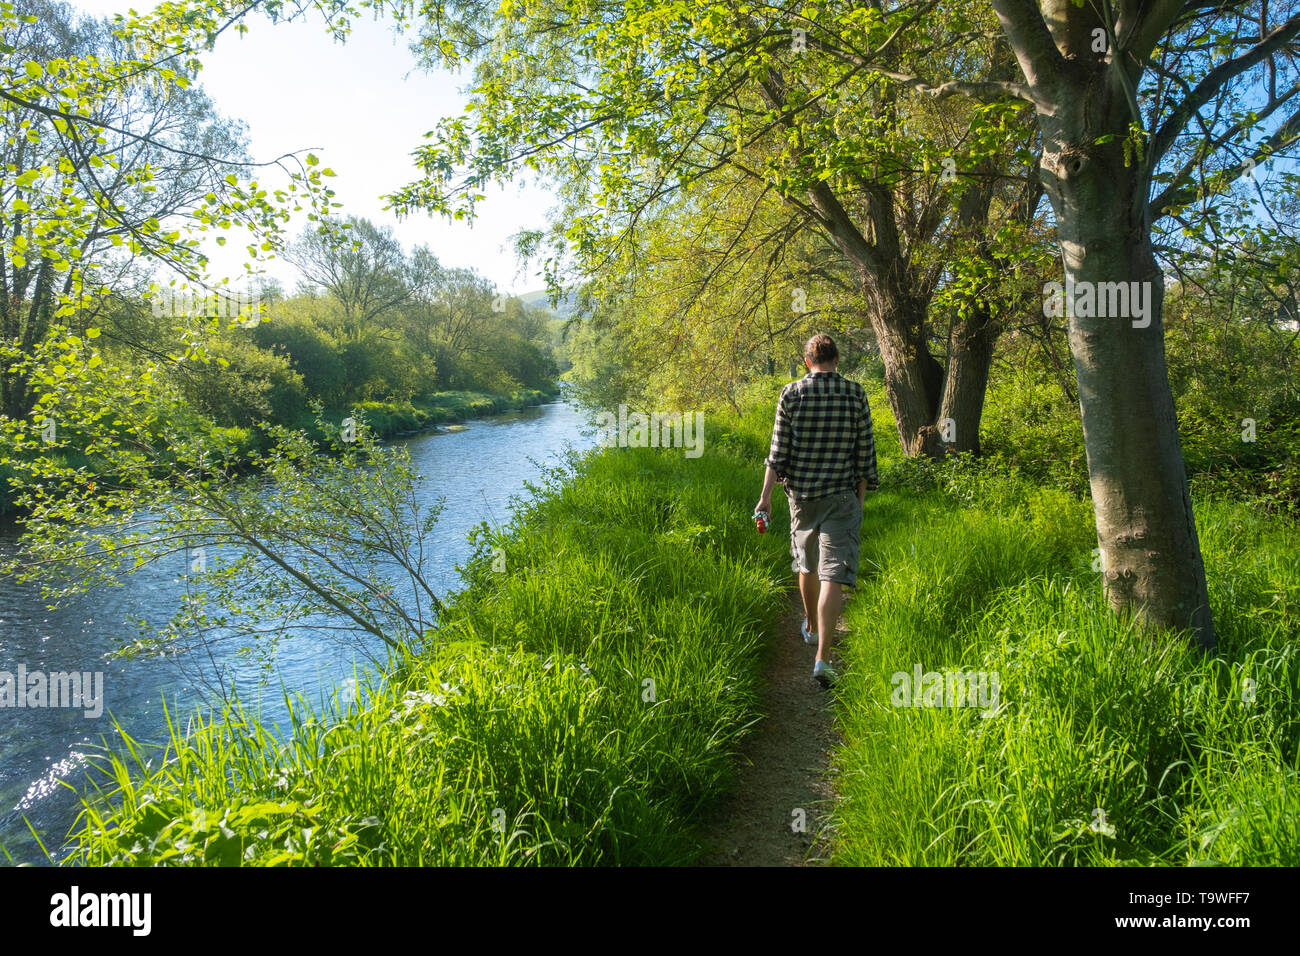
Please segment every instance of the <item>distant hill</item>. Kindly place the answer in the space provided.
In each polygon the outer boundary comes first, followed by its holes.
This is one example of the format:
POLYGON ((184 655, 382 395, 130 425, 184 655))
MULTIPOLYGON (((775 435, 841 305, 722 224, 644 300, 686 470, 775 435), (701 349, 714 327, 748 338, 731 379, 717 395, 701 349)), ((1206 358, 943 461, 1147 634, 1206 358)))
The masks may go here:
POLYGON ((517 298, 527 307, 534 308, 547 309, 554 312, 558 317, 567 318, 571 317, 576 307, 576 297, 571 291, 562 299, 555 308, 551 307, 544 289, 519 294, 517 298))

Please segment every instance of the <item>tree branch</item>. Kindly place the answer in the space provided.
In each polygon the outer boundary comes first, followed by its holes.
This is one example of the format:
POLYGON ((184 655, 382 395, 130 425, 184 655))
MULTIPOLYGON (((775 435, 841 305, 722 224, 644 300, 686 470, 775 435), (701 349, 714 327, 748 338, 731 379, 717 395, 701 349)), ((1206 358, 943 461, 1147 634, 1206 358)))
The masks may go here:
POLYGON ((1037 3, 1032 0, 992 0, 992 5, 1005 34, 1010 42, 1029 87, 1035 96, 1042 95, 1048 100, 1052 100, 1066 68, 1066 61, 1057 48, 1037 3))
POLYGON ((1152 139, 1151 152, 1153 163, 1158 162, 1172 146, 1176 138, 1193 115, 1216 95, 1228 82, 1262 61, 1300 34, 1300 14, 1296 14, 1248 51, 1224 62, 1209 72, 1177 107, 1152 139))
MULTIPOLYGON (((1285 148, 1300 139, 1300 110, 1297 110, 1271 135, 1264 140, 1248 158, 1222 174, 1222 182, 1224 186, 1231 184, 1269 158, 1279 150, 1285 148)), ((1152 223, 1169 214, 1166 210, 1175 209, 1193 202, 1202 196, 1202 192, 1195 184, 1187 183, 1185 176, 1170 183, 1149 205, 1152 223)))
POLYGON ((919 92, 938 100, 954 95, 963 95, 985 102, 997 101, 1010 96, 1036 105, 1034 93, 1029 85, 1012 81, 962 81, 954 80, 935 85, 917 76, 875 68, 875 72, 910 86, 919 92))

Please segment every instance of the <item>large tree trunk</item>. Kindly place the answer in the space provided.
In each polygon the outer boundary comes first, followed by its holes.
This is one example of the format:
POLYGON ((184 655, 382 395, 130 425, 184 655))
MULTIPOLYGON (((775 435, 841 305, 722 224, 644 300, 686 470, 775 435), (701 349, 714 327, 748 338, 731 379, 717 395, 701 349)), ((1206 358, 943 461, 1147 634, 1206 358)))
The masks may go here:
MULTIPOLYGON (((994 347, 1001 328, 990 313, 987 303, 973 295, 966 310, 957 315, 950 324, 946 353, 947 361, 937 422, 939 438, 947 452, 981 454, 979 435, 994 347)), ((977 253, 990 267, 994 274, 1005 273, 1008 264, 992 255, 989 242, 989 220, 997 168, 991 160, 978 167, 983 176, 968 185, 957 203, 957 234, 970 234, 976 239, 977 253)), ((1036 177, 1030 183, 1012 214, 1026 222, 1033 220, 1040 199, 1036 177)))
MULTIPOLYGON (((982 369, 968 372, 965 364, 982 360, 983 344, 951 350, 947 369, 930 352, 927 319, 929 300, 909 268, 905 245, 900 235, 895 196, 891 185, 863 178, 859 183, 865 199, 865 221, 860 225, 825 181, 808 187, 808 205, 818 212, 820 224, 836 247, 854 264, 884 367, 886 391, 895 418, 903 454, 941 459, 951 450, 973 450, 978 447, 978 429, 987 377, 987 360, 982 369), (968 401, 977 382, 981 384, 977 404, 968 401), (946 377, 956 376, 951 397, 947 397, 946 377), (955 429, 954 441, 945 442, 946 435, 955 429), (949 429, 943 419, 952 418, 953 428, 949 429)), ((773 70, 768 70, 760 87, 769 105, 783 112, 786 99, 784 83, 773 70)), ((983 211, 987 217, 987 195, 983 211)))
POLYGON ((1001 327, 985 310, 975 310, 967 317, 954 322, 949 334, 948 359, 938 417, 939 438, 950 453, 970 452, 977 455, 981 453, 979 436, 995 342, 1001 327))
MULTIPOLYGON (((956 453, 980 453, 979 436, 994 346, 1001 327, 978 301, 964 314, 951 321, 944 365, 930 353, 927 324, 930 295, 912 292, 925 284, 901 266, 902 254, 895 248, 896 258, 882 275, 872 273, 865 262, 860 264, 867 301, 873 304, 873 322, 884 363, 887 392, 897 420, 901 445, 906 455, 939 458, 956 453)), ((990 161, 980 169, 987 176, 966 188, 957 205, 957 230, 981 236, 987 229, 996 170, 990 161)), ((1039 202, 1036 191, 1017 207, 1017 214, 1031 220, 1039 202)), ((979 242, 979 253, 989 257, 986 237, 979 242)), ((997 270, 1006 266, 990 256, 990 263, 997 270)))
POLYGON ((883 287, 864 271, 863 287, 870 305, 869 320, 877 340, 884 369, 886 391, 896 422, 902 449, 906 456, 939 459, 950 453, 979 452, 979 431, 998 326, 989 316, 978 312, 954 323, 950 332, 946 367, 932 355, 928 341, 926 304, 898 287, 883 287))
POLYGON ((1039 114, 1043 131, 1045 184, 1054 207, 1067 284, 1075 282, 1078 300, 1069 321, 1069 337, 1077 380, 1093 502, 1108 598, 1117 611, 1131 612, 1159 627, 1193 628, 1202 647, 1214 646, 1214 629, 1166 365, 1162 323, 1163 279, 1150 245, 1149 184, 1141 163, 1126 165, 1123 144, 1131 114, 1123 93, 1108 84, 1114 74, 1094 73, 1092 81, 1039 114), (1116 287, 1101 283, 1130 283, 1127 314, 1115 315, 1123 301, 1116 287), (1099 146, 1096 141, 1107 133, 1115 138, 1099 146), (1094 292, 1091 309, 1082 296, 1094 292))
POLYGON ((875 276, 865 275, 863 285, 870 305, 869 318, 876 337, 884 369, 886 393, 895 418, 903 453, 909 457, 923 455, 936 458, 944 456, 943 447, 934 424, 939 410, 945 370, 930 352, 926 341, 925 306, 897 286, 875 281, 875 276))

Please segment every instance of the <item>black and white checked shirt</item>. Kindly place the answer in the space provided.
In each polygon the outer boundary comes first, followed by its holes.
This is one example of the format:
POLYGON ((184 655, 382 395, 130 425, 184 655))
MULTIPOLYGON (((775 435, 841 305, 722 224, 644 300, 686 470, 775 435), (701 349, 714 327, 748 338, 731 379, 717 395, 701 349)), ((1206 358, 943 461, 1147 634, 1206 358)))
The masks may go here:
POLYGON ((871 414, 864 387, 833 372, 809 372, 806 376, 785 386, 778 402, 769 455, 764 464, 771 467, 795 499, 811 499, 845 491, 856 492, 858 480, 865 479, 870 490, 878 486, 877 465, 871 414))

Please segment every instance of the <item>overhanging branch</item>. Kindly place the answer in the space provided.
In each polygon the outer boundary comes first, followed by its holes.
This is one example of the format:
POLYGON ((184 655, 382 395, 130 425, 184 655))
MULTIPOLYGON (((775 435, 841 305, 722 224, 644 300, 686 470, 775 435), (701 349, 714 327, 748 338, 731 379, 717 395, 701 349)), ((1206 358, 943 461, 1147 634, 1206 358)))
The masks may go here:
POLYGON ((1220 64, 1209 72, 1177 107, 1152 139, 1151 152, 1153 163, 1158 163, 1172 146, 1176 138, 1193 115, 1208 102, 1230 81, 1264 60, 1300 34, 1300 14, 1296 14, 1248 51, 1220 64))

